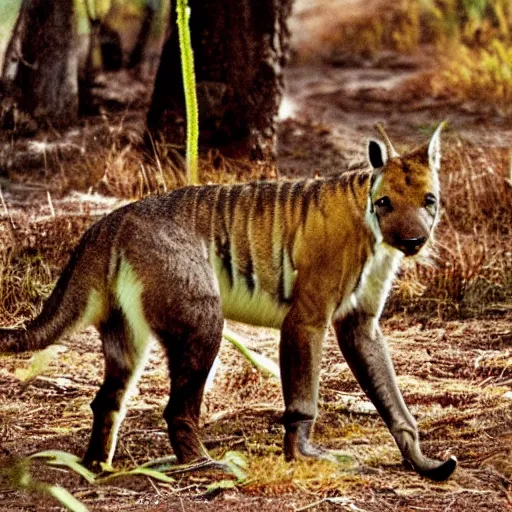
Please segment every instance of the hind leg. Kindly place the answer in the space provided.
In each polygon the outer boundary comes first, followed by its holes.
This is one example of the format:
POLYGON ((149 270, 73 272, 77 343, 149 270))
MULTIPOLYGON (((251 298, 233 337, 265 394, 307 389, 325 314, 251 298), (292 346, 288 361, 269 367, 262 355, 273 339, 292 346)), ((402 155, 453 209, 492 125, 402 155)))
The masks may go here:
POLYGON ((140 343, 136 343, 122 311, 117 309, 112 311, 107 321, 99 326, 99 330, 102 341, 105 360, 105 370, 104 381, 91 405, 94 417, 91 438, 83 463, 88 467, 100 470, 102 464, 110 465, 112 461, 116 447, 118 431, 125 414, 125 405, 129 391, 136 383, 145 363, 149 345, 145 339, 140 343))
MULTIPOLYGON (((160 336, 168 354, 171 383, 170 399, 164 413, 164 417, 168 425, 170 441, 179 462, 186 463, 209 456, 200 440, 198 430, 198 424, 205 383, 218 351, 222 337, 223 321, 219 300, 215 297, 201 300, 200 308, 201 313, 192 315, 194 323, 176 328, 171 328, 160 336)), ((197 307, 191 306, 191 311, 198 311, 197 307)))

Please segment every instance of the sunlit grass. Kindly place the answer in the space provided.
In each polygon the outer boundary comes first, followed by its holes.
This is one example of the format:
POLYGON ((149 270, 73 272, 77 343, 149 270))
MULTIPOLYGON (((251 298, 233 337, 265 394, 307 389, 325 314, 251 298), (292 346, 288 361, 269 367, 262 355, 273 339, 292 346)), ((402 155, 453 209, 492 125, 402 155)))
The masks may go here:
POLYGON ((416 85, 426 93, 456 101, 469 99, 496 105, 500 111, 509 112, 512 96, 512 3, 507 0, 402 0, 394 4, 388 4, 376 12, 368 13, 367 17, 356 22, 343 23, 323 34, 323 47, 329 47, 335 53, 341 49, 353 55, 369 58, 382 50, 389 49, 402 53, 420 53, 426 51, 439 57, 439 67, 432 73, 430 81, 421 76, 416 85))
POLYGON ((354 468, 323 461, 297 461, 290 463, 285 461, 281 455, 268 455, 260 457, 249 457, 248 480, 244 486, 246 492, 257 491, 265 488, 265 494, 281 494, 300 490, 315 493, 331 492, 335 491, 345 493, 351 488, 362 483, 364 479, 354 468))
POLYGON ((468 99, 481 101, 484 97, 486 102, 496 104, 499 110, 504 113, 510 112, 512 101, 512 48, 498 39, 493 39, 487 48, 472 49, 462 45, 458 46, 457 58, 446 58, 442 60, 441 71, 433 75, 431 81, 432 93, 437 96, 449 97, 453 100, 464 100, 468 99))

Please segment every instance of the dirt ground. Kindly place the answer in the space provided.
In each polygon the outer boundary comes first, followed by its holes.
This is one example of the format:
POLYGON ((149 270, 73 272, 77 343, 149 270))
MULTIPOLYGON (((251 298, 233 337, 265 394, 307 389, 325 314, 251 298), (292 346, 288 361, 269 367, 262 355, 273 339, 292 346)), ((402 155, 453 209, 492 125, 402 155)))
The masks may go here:
MULTIPOLYGON (((218 473, 179 475, 173 484, 152 483, 140 476, 120 478, 108 485, 91 486, 72 473, 47 468, 34 468, 34 475, 46 481, 63 485, 92 510, 240 510, 400 510, 502 511, 510 509, 510 449, 512 438, 511 373, 512 314, 498 319, 419 323, 395 316, 384 323, 404 395, 420 425, 424 451, 435 458, 457 455, 460 465, 454 477, 444 484, 429 482, 403 467, 391 436, 359 389, 342 358, 331 332, 327 340, 322 370, 321 405, 315 436, 325 445, 347 453, 352 461, 349 467, 321 464, 284 464, 281 454, 282 427, 279 422, 282 406, 278 379, 258 374, 229 344, 224 344, 214 385, 207 395, 204 407, 204 440, 213 455, 220 458, 226 450, 236 450, 249 457, 248 482, 233 489, 208 492, 208 484, 230 477, 218 473)), ((101 380, 102 368, 99 342, 94 329, 63 341, 68 348, 47 372, 22 390, 16 372, 27 366, 28 354, 1 358, 2 458, 53 449, 82 454, 88 440, 91 418, 89 405, 101 380)), ((167 399, 166 365, 159 348, 155 347, 123 426, 115 466, 124 469, 170 453, 162 411, 167 399)), ((57 510, 56 504, 37 496, 7 489, 0 489, 2 510, 57 510)), ((235 325, 231 326, 251 339, 254 348, 277 358, 278 332, 235 325)))
MULTIPOLYGON (((175 475, 172 483, 155 482, 144 476, 119 477, 104 485, 90 485, 71 471, 39 464, 33 465, 34 478, 64 486, 91 511, 148 511, 258 510, 262 512, 311 510, 386 511, 512 511, 512 308, 510 304, 487 316, 446 321, 438 314, 427 319, 397 311, 383 322, 405 399, 420 424, 424 452, 439 459, 456 454, 460 465, 451 480, 441 484, 427 481, 403 466, 390 434, 357 385, 339 351, 332 332, 326 340, 321 379, 320 411, 314 437, 323 445, 347 453, 347 464, 307 463, 286 464, 281 456, 282 428, 280 421, 282 406, 279 380, 259 374, 225 341, 215 380, 205 399, 203 414, 205 444, 216 459, 233 450, 248 458, 247 480, 237 485, 225 484, 234 477, 213 471, 175 475)), ((470 104, 456 104, 448 98, 422 98, 407 88, 407 80, 432 65, 427 54, 410 58, 384 52, 367 61, 352 63, 345 54, 333 55, 321 63, 291 66, 286 73, 287 92, 280 117, 279 173, 287 177, 330 174, 361 165, 374 122, 382 121, 399 148, 424 141, 426 131, 444 118, 450 121, 449 141, 472 144, 482 148, 510 148, 512 119, 481 110, 470 104)), ((103 368, 97 332, 90 329, 62 341, 66 348, 43 375, 23 386, 19 371, 29 366, 30 354, 0 357, 0 465, 11 465, 13 460, 41 450, 62 450, 81 456, 87 444, 92 418, 89 405, 101 381, 103 368)), ((121 430, 115 468, 129 468, 171 453, 162 414, 169 391, 164 353, 155 347, 121 430)), ((93 213, 100 215, 114 206, 111 200, 66 196, 49 202, 45 191, 29 188, 26 184, 4 186, 3 199, 6 205, 0 219, 1 232, 8 232, 10 224, 37 218, 27 234, 41 240, 52 236, 52 224, 73 223, 75 232, 84 228, 93 213)), ((134 126, 141 121, 133 109, 148 90, 145 86, 121 75, 101 92, 131 105, 108 115, 113 126, 134 126)), ((59 510, 57 503, 40 495, 16 491, 5 478, 0 481, 0 509, 4 511, 59 510)), ((231 328, 249 337, 253 348, 277 360, 278 332, 231 324, 231 328)), ((35 141, 24 143, 27 154, 3 145, 0 161, 9 171, 21 166, 30 152, 34 169, 42 162, 35 141)), ((66 134, 66 148, 79 152, 84 143, 85 128, 66 134)), ((65 255, 71 241, 61 240, 58 249, 65 255)))

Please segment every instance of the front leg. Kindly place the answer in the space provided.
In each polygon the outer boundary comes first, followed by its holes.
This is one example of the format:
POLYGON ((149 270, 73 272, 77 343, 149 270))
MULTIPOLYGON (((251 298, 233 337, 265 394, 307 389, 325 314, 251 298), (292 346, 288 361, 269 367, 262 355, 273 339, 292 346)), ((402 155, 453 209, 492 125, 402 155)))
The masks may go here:
POLYGON ((419 436, 417 426, 404 401, 397 384, 395 371, 385 343, 375 317, 356 310, 347 316, 334 322, 339 344, 345 359, 364 391, 373 403, 392 434, 404 458, 411 463, 414 468, 419 474, 438 481, 447 479, 455 470, 457 462, 455 457, 450 457, 447 461, 441 462, 427 458, 422 454, 419 443, 419 436))
POLYGON ((285 405, 284 422, 285 429, 284 448, 284 453, 286 460, 305 458, 318 458, 331 459, 329 452, 311 444, 309 440, 317 411, 320 363, 322 352, 322 346, 327 324, 322 318, 315 320, 301 312, 300 307, 293 306, 284 321, 281 330, 280 359, 282 386, 285 405))

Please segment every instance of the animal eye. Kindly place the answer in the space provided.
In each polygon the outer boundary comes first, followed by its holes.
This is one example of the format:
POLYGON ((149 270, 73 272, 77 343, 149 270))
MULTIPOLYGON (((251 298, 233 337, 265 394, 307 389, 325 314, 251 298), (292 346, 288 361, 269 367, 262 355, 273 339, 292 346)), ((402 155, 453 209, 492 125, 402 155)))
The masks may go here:
POLYGON ((388 210, 388 211, 392 210, 392 207, 391 202, 388 196, 383 196, 375 201, 375 206, 380 209, 388 210))
POLYGON ((437 199, 434 194, 430 193, 428 193, 425 195, 424 206, 427 207, 428 207, 436 205, 437 201, 437 199))

